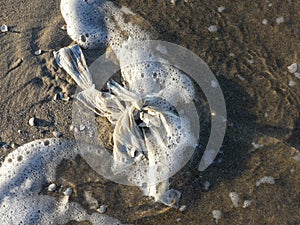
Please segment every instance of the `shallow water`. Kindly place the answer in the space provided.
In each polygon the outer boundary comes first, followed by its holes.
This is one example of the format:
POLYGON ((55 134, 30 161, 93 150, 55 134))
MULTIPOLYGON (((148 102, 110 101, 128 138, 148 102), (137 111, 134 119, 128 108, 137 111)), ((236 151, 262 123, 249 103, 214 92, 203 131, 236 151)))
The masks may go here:
MULTIPOLYGON (((102 203, 108 205, 107 214, 126 222, 137 224, 216 224, 211 211, 217 209, 223 212, 218 224, 299 224, 300 179, 299 162, 293 158, 299 153, 300 119, 299 115, 300 103, 300 80, 288 72, 287 66, 299 61, 300 3, 291 1, 207 1, 178 1, 174 6, 166 1, 133 1, 114 1, 118 4, 127 6, 147 20, 159 34, 160 39, 172 42, 188 48, 201 57, 215 73, 224 93, 228 114, 228 127, 221 154, 217 158, 217 162, 203 172, 198 172, 193 162, 189 164, 171 180, 172 186, 182 192, 181 204, 187 205, 187 210, 183 213, 173 209, 166 209, 162 204, 154 204, 150 199, 142 198, 138 188, 119 185, 103 179, 93 172, 81 158, 65 162, 58 169, 57 182, 72 185, 76 191, 70 200, 79 202, 88 210, 88 206, 83 197, 84 190, 90 190, 94 197, 102 203), (276 184, 262 184, 258 187, 254 184, 264 176, 273 176, 276 184), (238 208, 233 207, 228 194, 233 191, 238 193, 240 199, 238 208), (252 200, 252 204, 247 208, 242 208, 243 200, 252 200), (218 31, 214 33, 208 31, 209 25, 217 25, 218 31), (284 22, 278 25, 275 19, 284 16, 284 22), (211 185, 206 191, 203 184, 208 180, 211 185), (226 9, 221 13, 216 9, 223 5, 226 9), (254 150, 252 142, 263 146, 254 150), (292 79, 297 84, 292 87, 288 85, 292 79), (269 20, 267 25, 262 24, 263 19, 269 20)), ((15 33, 0 34, 1 60, 0 119, 0 143, 13 143, 22 144, 41 137, 52 137, 52 130, 59 130, 64 134, 64 138, 72 138, 72 132, 68 131, 72 120, 71 114, 72 102, 52 101, 53 94, 62 91, 70 95, 75 91, 74 82, 55 65, 51 51, 68 45, 71 41, 60 28, 64 23, 59 11, 59 2, 35 1, 22 1, 17 5, 12 0, 0 4, 0 21, 14 27, 15 33), (45 122, 36 127, 30 127, 27 120, 34 115, 45 122), (37 58, 33 52, 39 48, 46 51, 37 58), (14 64, 18 59, 22 59, 22 63, 14 69, 14 64), (24 133, 18 134, 19 128, 24 133)), ((89 51, 88 54, 95 55, 95 51, 89 51)))

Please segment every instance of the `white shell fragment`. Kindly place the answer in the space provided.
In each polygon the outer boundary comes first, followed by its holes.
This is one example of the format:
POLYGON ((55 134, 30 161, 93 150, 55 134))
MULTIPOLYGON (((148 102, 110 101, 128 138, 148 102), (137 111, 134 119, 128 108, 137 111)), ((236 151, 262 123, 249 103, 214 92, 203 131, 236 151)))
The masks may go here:
POLYGON ((245 200, 243 204, 243 208, 248 208, 252 203, 252 201, 250 200, 245 200))
POLYGON ((276 19, 276 23, 279 24, 283 23, 284 21, 284 17, 282 16, 277 18, 276 19))
POLYGON ((291 64, 291 65, 287 67, 289 72, 293 74, 297 72, 298 70, 298 64, 296 63, 295 63, 291 64))
POLYGON ((296 82, 292 80, 290 80, 288 84, 291 88, 292 87, 296 86, 296 82))
POLYGON ((219 210, 213 210, 212 213, 213 217, 215 220, 216 224, 218 224, 218 222, 220 219, 222 215, 221 211, 219 210))
POLYGON ((294 75, 296 78, 300 79, 300 72, 295 72, 294 75))
POLYGON ((217 10, 220 14, 221 13, 225 10, 225 7, 223 6, 221 6, 217 8, 217 10))
POLYGON ((36 124, 35 120, 37 119, 34 118, 30 118, 29 121, 29 125, 31 126, 35 126, 36 124))
POLYGON ((37 50, 33 53, 37 56, 41 55, 42 54, 42 50, 40 49, 37 50))
POLYGON ((183 206, 180 206, 179 210, 180 212, 184 212, 186 210, 187 206, 185 205, 181 205, 183 206))
POLYGON ((230 192, 229 195, 232 203, 234 207, 238 207, 239 197, 237 193, 235 192, 230 192))
POLYGON ((57 187, 56 184, 53 183, 49 185, 48 188, 49 193, 50 192, 54 192, 55 191, 57 187))
POLYGON ((218 30, 217 26, 216 25, 212 25, 208 27, 208 31, 212 33, 219 31, 218 30))
POLYGON ((262 22, 263 25, 267 25, 268 24, 268 20, 267 19, 263 19, 262 22))
POLYGON ((70 187, 68 187, 63 193, 65 196, 70 197, 72 195, 73 189, 70 187))
POLYGON ((8 28, 8 26, 4 24, 2 24, 1 27, 1 32, 3 32, 4 33, 9 31, 8 28))
POLYGON ((260 186, 260 184, 275 184, 275 181, 273 177, 271 176, 266 176, 260 179, 260 180, 256 182, 256 186, 260 186))
POLYGON ((101 214, 102 214, 106 212, 108 207, 107 205, 102 205, 96 210, 101 214))
POLYGON ((53 131, 53 135, 55 138, 59 138, 63 136, 63 134, 61 132, 57 131, 53 131))

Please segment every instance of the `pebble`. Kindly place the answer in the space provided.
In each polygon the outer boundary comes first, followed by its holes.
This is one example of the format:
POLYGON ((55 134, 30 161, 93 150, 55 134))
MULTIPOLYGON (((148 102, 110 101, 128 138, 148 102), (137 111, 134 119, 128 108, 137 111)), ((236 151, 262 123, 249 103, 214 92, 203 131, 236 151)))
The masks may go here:
POLYGON ((12 143, 11 146, 14 150, 15 149, 19 147, 19 145, 15 143, 12 143))
POLYGON ((221 6, 217 8, 217 11, 221 13, 222 12, 226 9, 225 8, 224 6, 221 6))
POLYGON ((260 179, 260 180, 256 182, 256 186, 260 186, 260 184, 266 184, 264 183, 271 184, 275 184, 275 181, 273 177, 269 176, 266 176, 260 179))
POLYGON ((184 212, 186 209, 187 208, 186 205, 182 205, 179 209, 180 212, 184 212))
POLYGON ((54 192, 55 191, 57 187, 56 184, 53 183, 49 185, 48 188, 49 193, 50 192, 54 192))
POLYGON ((289 72, 293 74, 297 72, 298 70, 298 64, 296 63, 295 63, 291 64, 291 65, 287 67, 289 72))
POLYGON ((295 72, 294 75, 296 78, 300 79, 300 72, 295 72))
POLYGON ((71 187, 67 188, 63 193, 64 195, 70 197, 71 196, 73 191, 71 187))
POLYGON ((220 210, 214 210, 212 211, 213 217, 215 220, 217 224, 220 218, 221 218, 222 214, 220 210))
POLYGON ((29 125, 31 126, 35 126, 36 125, 35 120, 35 118, 30 118, 29 121, 29 125))
POLYGON ((207 190, 209 189, 210 185, 211 185, 209 181, 205 181, 203 185, 204 185, 204 190, 208 191, 207 190))
POLYGON ((102 214, 106 212, 108 207, 105 205, 101 205, 97 210, 98 212, 102 214))
POLYGON ((36 50, 34 54, 37 56, 41 55, 42 54, 42 50, 40 49, 37 50, 37 52, 36 50))
POLYGON ((243 204, 243 208, 247 208, 251 205, 252 201, 250 200, 245 200, 243 204))
POLYGON ((22 130, 20 130, 16 131, 20 134, 22 134, 22 130))
POLYGON ((85 130, 86 126, 85 128, 85 125, 80 125, 79 130, 81 131, 85 130))
POLYGON ((268 24, 268 20, 267 19, 263 19, 262 22, 263 25, 267 25, 268 24))
POLYGON ((7 25, 3 24, 2 24, 1 28, 1 32, 6 33, 4 32, 8 32, 8 28, 7 25))
POLYGON ((61 132, 57 131, 53 131, 53 135, 55 138, 59 138, 63 136, 63 134, 61 132))
POLYGON ((176 2, 176 0, 170 0, 171 5, 172 4, 175 4, 176 2))
POLYGON ((292 80, 290 80, 288 85, 291 87, 294 87, 296 84, 296 82, 292 80))
POLYGON ((282 16, 277 18, 276 19, 276 23, 279 24, 283 23, 284 21, 284 17, 282 16))
POLYGON ((232 203, 234 207, 238 207, 239 197, 237 193, 235 192, 230 192, 229 195, 232 203))
POLYGON ((67 25, 65 23, 61 28, 61 30, 67 30, 67 25))
POLYGON ((218 30, 217 26, 216 25, 212 25, 208 27, 209 32, 217 32, 218 30))

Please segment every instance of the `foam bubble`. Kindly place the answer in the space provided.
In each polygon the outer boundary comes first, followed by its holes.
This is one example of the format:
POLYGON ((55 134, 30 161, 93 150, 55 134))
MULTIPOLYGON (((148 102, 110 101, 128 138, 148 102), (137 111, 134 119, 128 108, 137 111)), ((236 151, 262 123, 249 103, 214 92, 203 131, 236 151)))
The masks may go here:
POLYGON ((41 194, 41 189, 55 179, 57 165, 64 159, 70 159, 74 158, 78 151, 76 147, 71 142, 54 139, 46 139, 44 140, 38 140, 24 145, 18 148, 8 155, 0 168, 0 211, 1 225, 24 224, 65 224, 72 220, 79 221, 87 220, 95 224, 121 224, 117 220, 104 215, 96 214, 89 215, 79 204, 70 202, 64 202, 62 198, 58 201, 56 198, 41 194))

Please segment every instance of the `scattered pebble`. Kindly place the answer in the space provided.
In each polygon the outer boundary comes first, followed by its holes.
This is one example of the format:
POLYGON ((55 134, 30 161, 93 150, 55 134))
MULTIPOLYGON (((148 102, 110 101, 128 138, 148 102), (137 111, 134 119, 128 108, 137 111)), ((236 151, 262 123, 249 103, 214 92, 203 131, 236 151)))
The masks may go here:
POLYGON ((1 32, 4 32, 2 33, 8 32, 8 26, 4 24, 2 24, 1 28, 1 32))
POLYGON ((63 134, 61 132, 57 131, 53 131, 53 135, 55 138, 59 138, 63 136, 63 134))
POLYGON ((172 4, 175 4, 176 2, 176 0, 170 0, 171 5, 172 4))
POLYGON ((86 126, 85 128, 85 125, 80 125, 79 130, 81 131, 85 130, 86 126))
POLYGON ((213 217, 215 220, 217 224, 220 218, 221 218, 222 214, 220 210, 214 210, 212 211, 213 217))
POLYGON ((67 30, 67 25, 65 23, 61 28, 61 30, 67 30))
POLYGON ((216 25, 212 25, 208 27, 209 32, 217 32, 218 30, 217 26, 216 25))
POLYGON ((20 134, 22 134, 22 130, 20 130, 16 131, 20 134))
POLYGON ((294 75, 296 78, 300 79, 300 72, 295 72, 294 75))
POLYGON ((282 16, 277 18, 276 19, 276 23, 279 24, 283 23, 284 21, 284 17, 282 16))
POLYGON ((255 60, 254 62, 254 59, 251 59, 249 60, 248 61, 249 64, 254 64, 255 60))
POLYGON ((243 204, 243 208, 247 208, 251 205, 252 201, 250 200, 245 200, 243 204))
POLYGON ((184 212, 186 209, 187 208, 186 205, 182 205, 179 209, 180 212, 184 212))
POLYGON ((243 77, 243 76, 239 74, 237 75, 238 77, 241 81, 245 81, 245 77, 243 77))
POLYGON ((268 118, 267 117, 269 116, 268 113, 264 113, 264 117, 268 118))
POLYGON ((268 7, 272 7, 273 6, 271 2, 270 4, 269 2, 268 7))
POLYGON ((69 130, 69 131, 73 131, 74 129, 74 125, 70 125, 69 130))
POLYGON ((63 193, 64 195, 70 197, 71 196, 73 191, 71 187, 67 188, 63 193))
POLYGON ((35 118, 30 118, 29 121, 29 125, 31 126, 35 126, 36 124, 35 118))
POLYGON ((268 24, 268 20, 267 19, 263 19, 262 22, 263 25, 267 25, 268 24))
POLYGON ((97 210, 98 212, 102 214, 106 212, 108 207, 105 205, 101 205, 97 210))
POLYGON ((41 55, 42 54, 42 50, 40 49, 37 50, 37 52, 36 50, 34 54, 37 56, 41 55))
POLYGON ((221 13, 222 12, 226 9, 225 8, 224 6, 221 6, 217 8, 217 11, 221 13))
POLYGON ((297 72, 298 70, 298 64, 296 63, 295 63, 291 64, 291 65, 287 67, 289 72, 292 73, 292 74, 297 72))
POLYGON ((230 192, 229 195, 232 203, 234 207, 238 207, 239 197, 237 193, 235 192, 230 192))
POLYGON ((203 185, 204 185, 204 190, 208 191, 207 190, 209 189, 210 185, 211 185, 209 181, 205 181, 203 185))
POLYGON ((229 53, 230 58, 231 57, 234 57, 236 55, 233 53, 229 53))
POLYGON ((291 87, 294 87, 296 84, 296 82, 292 80, 290 80, 288 85, 291 87))
POLYGON ((57 187, 56 184, 53 183, 49 185, 48 188, 49 193, 50 192, 54 192, 55 191, 57 187))
POLYGON ((260 186, 260 184, 266 184, 264 183, 269 184, 275 184, 275 181, 273 177, 271 176, 266 176, 260 179, 260 180, 256 182, 256 186, 260 186))
POLYGON ((19 145, 15 143, 12 143, 11 146, 14 150, 15 149, 18 147, 19 147, 19 145))
POLYGON ((177 218, 176 221, 176 222, 180 222, 181 220, 181 218, 177 218))

